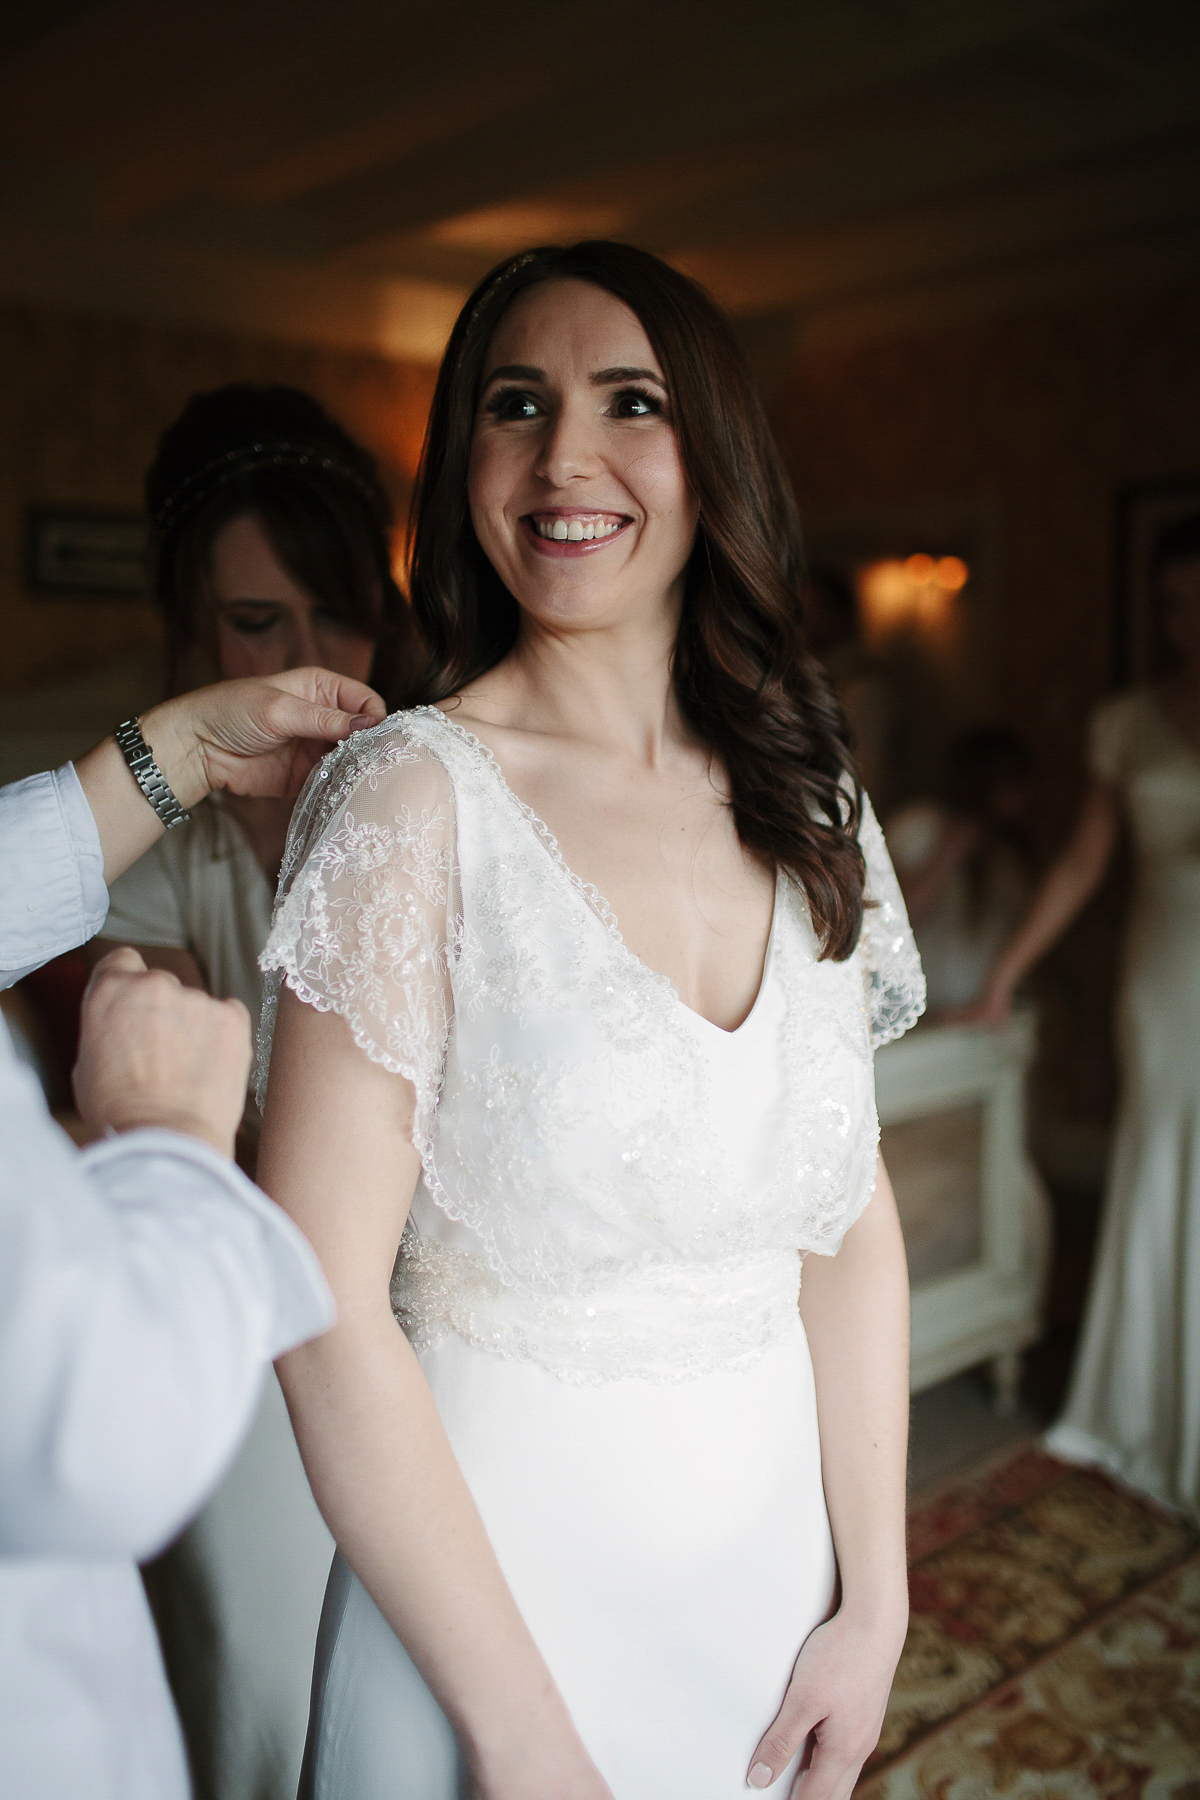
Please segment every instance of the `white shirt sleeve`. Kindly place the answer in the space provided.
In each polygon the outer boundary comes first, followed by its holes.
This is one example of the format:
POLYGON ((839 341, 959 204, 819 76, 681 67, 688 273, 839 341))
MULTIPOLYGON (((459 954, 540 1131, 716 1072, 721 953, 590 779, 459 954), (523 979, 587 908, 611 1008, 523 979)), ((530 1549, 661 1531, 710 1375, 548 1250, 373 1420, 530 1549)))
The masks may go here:
POLYGON ((268 1362, 331 1324, 333 1302, 311 1247, 289 1220, 228 1161, 197 1141, 166 1131, 133 1132, 79 1152, 49 1118, 33 1076, 18 1064, 0 1027, 0 1438, 0 1555, 115 1554, 144 1558, 162 1548, 200 1507, 223 1475, 252 1419, 268 1362))
POLYGON ((103 875, 103 853, 96 824, 73 765, 0 788, 0 987, 7 987, 56 956, 88 941, 102 927, 109 905, 103 875))

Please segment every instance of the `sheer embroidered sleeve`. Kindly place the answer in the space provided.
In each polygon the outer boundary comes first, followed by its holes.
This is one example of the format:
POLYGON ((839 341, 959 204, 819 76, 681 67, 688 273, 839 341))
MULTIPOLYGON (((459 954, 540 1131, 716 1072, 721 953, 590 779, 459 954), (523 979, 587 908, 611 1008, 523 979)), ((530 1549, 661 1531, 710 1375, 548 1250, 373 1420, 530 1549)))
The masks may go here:
POLYGON ((925 1009, 925 978, 899 886, 881 830, 868 798, 864 793, 860 841, 866 865, 866 905, 859 949, 864 972, 865 993, 873 1049, 902 1035, 912 1027, 925 1009))
POLYGON ((453 790, 442 763, 405 731, 402 714, 354 737, 329 755, 313 773, 294 810, 271 931, 260 961, 266 978, 257 1070, 258 1104, 264 1104, 278 992, 284 982, 308 1005, 343 1016, 366 1055, 412 1082, 416 1095, 415 1146, 426 1160, 453 1012, 451 976, 461 937, 453 790))

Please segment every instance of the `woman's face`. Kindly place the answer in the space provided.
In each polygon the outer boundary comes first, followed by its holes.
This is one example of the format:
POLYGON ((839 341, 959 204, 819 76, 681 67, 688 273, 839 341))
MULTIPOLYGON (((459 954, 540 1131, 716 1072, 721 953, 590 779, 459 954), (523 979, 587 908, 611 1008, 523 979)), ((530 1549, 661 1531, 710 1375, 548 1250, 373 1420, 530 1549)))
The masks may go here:
POLYGON ((489 560, 524 612, 552 630, 604 627, 639 617, 676 619, 697 524, 697 506, 685 478, 662 371, 637 316, 612 295, 584 281, 564 279, 537 285, 519 296, 502 318, 488 350, 476 418, 468 478, 470 511, 476 535, 489 560))
POLYGON ((300 586, 278 559, 258 518, 248 513, 229 521, 214 538, 210 555, 211 628, 219 673, 222 679, 278 674, 293 668, 317 665, 365 682, 376 647, 372 639, 343 622, 300 586))

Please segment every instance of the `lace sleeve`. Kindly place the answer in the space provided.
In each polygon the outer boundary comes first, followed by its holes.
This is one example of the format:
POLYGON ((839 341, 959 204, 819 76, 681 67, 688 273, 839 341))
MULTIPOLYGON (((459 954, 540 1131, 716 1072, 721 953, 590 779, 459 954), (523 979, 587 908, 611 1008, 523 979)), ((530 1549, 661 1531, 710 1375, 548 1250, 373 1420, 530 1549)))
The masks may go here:
POLYGON ((415 1146, 426 1160, 453 1010, 450 967, 458 944, 459 905, 453 791, 442 764, 406 734, 399 717, 354 737, 323 760, 310 778, 293 814, 271 931, 260 961, 266 980, 258 1048, 257 1095, 264 1104, 278 994, 282 982, 316 1009, 341 1014, 368 1057, 410 1080, 416 1092, 415 1146))
POLYGON ((859 948, 864 972, 865 993, 873 1049, 903 1034, 912 1027, 925 1009, 925 978, 899 886, 880 827, 865 793, 859 838, 866 865, 866 905, 859 948))

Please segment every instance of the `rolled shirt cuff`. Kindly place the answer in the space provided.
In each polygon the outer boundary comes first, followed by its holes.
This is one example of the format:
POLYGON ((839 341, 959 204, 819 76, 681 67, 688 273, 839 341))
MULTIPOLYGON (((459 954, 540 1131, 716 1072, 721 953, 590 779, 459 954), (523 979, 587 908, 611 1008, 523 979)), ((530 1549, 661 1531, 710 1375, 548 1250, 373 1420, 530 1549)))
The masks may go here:
POLYGON ((223 1199, 251 1216, 257 1228, 272 1289, 269 1299, 267 1356, 272 1360, 327 1330, 335 1319, 335 1303, 315 1252, 295 1223, 230 1161, 209 1146, 181 1133, 147 1128, 110 1137, 81 1152, 89 1172, 99 1181, 109 1202, 117 1206, 144 1207, 149 1189, 157 1189, 156 1205, 170 1206, 169 1184, 172 1170, 186 1165, 195 1194, 195 1174, 200 1174, 207 1197, 223 1199), (160 1162, 161 1175, 146 1165, 160 1162))

